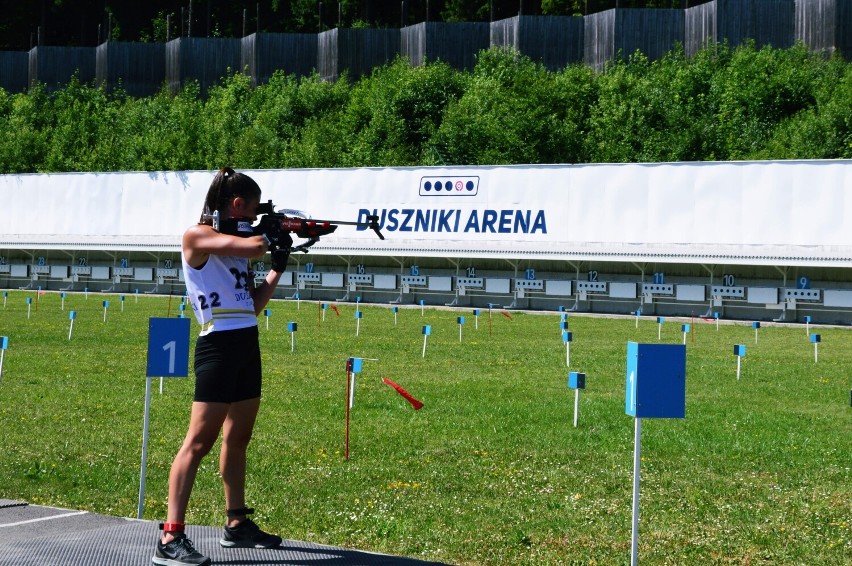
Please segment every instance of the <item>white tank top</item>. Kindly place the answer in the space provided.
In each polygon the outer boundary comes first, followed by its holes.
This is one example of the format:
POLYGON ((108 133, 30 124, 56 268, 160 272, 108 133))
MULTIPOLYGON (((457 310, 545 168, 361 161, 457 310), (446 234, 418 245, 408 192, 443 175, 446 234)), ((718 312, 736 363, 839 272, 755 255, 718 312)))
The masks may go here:
POLYGON ((199 268, 190 267, 182 253, 181 256, 188 296, 197 320, 201 326, 200 336, 217 331, 240 329, 257 325, 254 302, 247 288, 254 282, 250 280, 248 259, 230 256, 209 255, 205 264, 199 268))

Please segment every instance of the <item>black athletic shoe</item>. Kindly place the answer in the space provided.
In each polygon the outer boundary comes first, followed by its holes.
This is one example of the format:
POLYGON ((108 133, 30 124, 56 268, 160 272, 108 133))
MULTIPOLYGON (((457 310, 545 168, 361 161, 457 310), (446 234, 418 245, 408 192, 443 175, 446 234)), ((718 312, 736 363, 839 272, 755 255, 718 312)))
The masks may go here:
POLYGON ((156 549, 152 561, 153 564, 165 566, 209 566, 211 562, 210 558, 204 556, 195 549, 191 540, 185 534, 181 533, 175 535, 175 539, 165 545, 158 539, 156 549))
POLYGON ((250 519, 245 519, 235 527, 225 527, 223 537, 220 541, 221 546, 231 548, 239 547, 242 548, 273 548, 279 546, 282 541, 281 537, 264 532, 250 519))

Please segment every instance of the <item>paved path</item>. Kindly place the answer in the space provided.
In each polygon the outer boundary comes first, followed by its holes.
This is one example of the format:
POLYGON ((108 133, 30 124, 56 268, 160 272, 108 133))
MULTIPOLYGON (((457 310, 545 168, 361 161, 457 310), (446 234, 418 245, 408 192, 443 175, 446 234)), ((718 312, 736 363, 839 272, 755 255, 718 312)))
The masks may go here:
MULTIPOLYGON (((150 565, 155 541, 160 532, 157 522, 105 516, 82 511, 40 506, 0 499, 0 565, 5 566, 137 566, 150 565)), ((306 542, 285 539, 278 549, 225 549, 218 544, 221 528, 188 526, 187 533, 199 550, 212 558, 214 565, 353 566, 432 566, 440 564, 406 558, 314 544, 306 542)))

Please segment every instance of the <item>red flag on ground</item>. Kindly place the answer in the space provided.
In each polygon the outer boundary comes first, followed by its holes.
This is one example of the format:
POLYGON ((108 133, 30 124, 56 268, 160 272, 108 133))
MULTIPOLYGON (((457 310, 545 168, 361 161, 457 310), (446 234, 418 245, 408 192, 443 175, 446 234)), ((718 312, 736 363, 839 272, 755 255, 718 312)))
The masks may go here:
POLYGON ((335 312, 337 316, 340 316, 340 313, 336 305, 332 304, 331 307, 335 312))
POLYGON ((512 320, 512 318, 507 312, 503 311, 501 311, 501 314, 511 320, 512 320))
POLYGON ((403 388, 397 384, 387 378, 383 378, 383 382, 388 385, 392 387, 401 395, 407 400, 411 403, 415 410, 419 410, 424 404, 412 396, 403 388))

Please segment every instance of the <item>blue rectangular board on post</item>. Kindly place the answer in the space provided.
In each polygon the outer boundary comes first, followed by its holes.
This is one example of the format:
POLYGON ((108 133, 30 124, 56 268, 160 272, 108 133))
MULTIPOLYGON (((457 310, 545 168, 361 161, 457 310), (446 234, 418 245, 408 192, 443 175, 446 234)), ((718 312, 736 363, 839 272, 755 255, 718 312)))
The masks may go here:
POLYGON ((643 344, 628 342, 627 354, 626 393, 625 407, 628 415, 639 418, 685 418, 685 408, 686 349, 685 345, 657 344, 643 344))
POLYGON ((568 381, 568 387, 572 389, 585 389, 585 373, 575 372, 569 372, 568 381))
POLYGON ((147 370, 147 377, 188 377, 189 340, 190 320, 186 318, 149 318, 149 332, 147 370))

